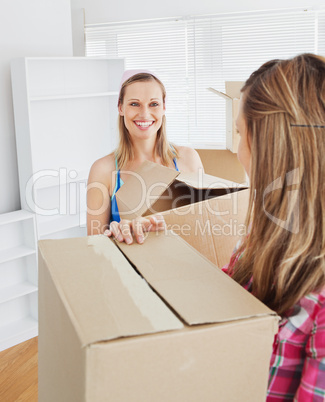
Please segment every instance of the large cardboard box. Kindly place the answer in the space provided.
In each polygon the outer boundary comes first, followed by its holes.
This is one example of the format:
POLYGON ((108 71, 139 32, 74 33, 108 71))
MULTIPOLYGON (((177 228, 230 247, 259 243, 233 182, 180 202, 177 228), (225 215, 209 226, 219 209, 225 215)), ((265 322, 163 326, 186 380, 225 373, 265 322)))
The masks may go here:
POLYGON ((244 82, 240 81, 225 81, 225 93, 222 92, 210 87, 207 89, 227 100, 226 101, 226 148, 233 152, 233 153, 237 153, 240 137, 237 131, 235 122, 238 114, 239 107, 240 91, 244 84, 244 82))
POLYGON ((98 402, 102 401, 119 402, 156 402, 205 401, 236 402, 240 401, 261 402, 265 400, 272 343, 277 327, 276 315, 173 232, 150 233, 143 245, 134 244, 130 246, 119 244, 120 250, 113 241, 103 235, 72 239, 40 240, 39 248, 39 402, 98 402))
POLYGON ((159 213, 163 215, 167 225, 167 229, 172 230, 180 236, 217 266, 221 267, 228 263, 234 247, 240 238, 246 234, 245 218, 249 199, 249 191, 246 186, 230 181, 199 172, 195 173, 184 173, 146 161, 140 167, 137 171, 132 174, 116 194, 117 202, 121 218, 128 219, 159 213))

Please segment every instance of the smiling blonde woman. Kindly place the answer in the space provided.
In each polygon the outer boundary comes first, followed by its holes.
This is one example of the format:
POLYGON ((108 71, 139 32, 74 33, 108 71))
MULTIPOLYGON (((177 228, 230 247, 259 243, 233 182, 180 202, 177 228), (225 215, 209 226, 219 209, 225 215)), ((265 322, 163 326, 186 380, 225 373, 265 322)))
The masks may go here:
POLYGON ((91 168, 88 181, 87 202, 87 227, 88 235, 104 233, 109 236, 113 235, 118 241, 124 241, 129 244, 133 242, 132 232, 139 243, 143 243, 143 231, 148 230, 162 230, 164 226, 164 221, 159 215, 148 218, 142 218, 132 221, 120 220, 115 194, 132 173, 146 160, 184 172, 196 172, 204 168, 197 152, 192 148, 174 145, 168 142, 166 131, 166 91, 162 82, 152 73, 147 70, 127 70, 123 76, 118 101, 119 123, 119 145, 114 152, 96 161, 91 168))

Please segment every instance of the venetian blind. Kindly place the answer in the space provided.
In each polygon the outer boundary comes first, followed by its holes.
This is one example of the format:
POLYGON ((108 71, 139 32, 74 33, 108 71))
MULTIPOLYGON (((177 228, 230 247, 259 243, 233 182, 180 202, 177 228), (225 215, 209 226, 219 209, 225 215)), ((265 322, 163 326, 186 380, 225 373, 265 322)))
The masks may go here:
POLYGON ((146 68, 156 73, 165 85, 167 92, 167 108, 166 112, 168 135, 169 139, 179 145, 189 145, 199 148, 225 148, 225 100, 208 91, 208 86, 225 92, 225 81, 243 81, 264 62, 274 58, 287 58, 303 52, 311 52, 325 54, 325 11, 295 9, 234 14, 226 14, 134 22, 85 25, 86 57, 125 57, 126 68, 146 68))

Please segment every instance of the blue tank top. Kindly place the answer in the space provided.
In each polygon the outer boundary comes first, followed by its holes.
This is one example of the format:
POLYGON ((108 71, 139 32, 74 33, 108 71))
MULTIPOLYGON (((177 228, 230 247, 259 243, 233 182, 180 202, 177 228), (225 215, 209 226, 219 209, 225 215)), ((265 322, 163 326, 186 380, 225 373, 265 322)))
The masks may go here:
MULTIPOLYGON (((111 211, 110 222, 114 221, 119 222, 120 222, 120 218, 116 197, 116 193, 119 189, 124 183, 120 176, 120 171, 117 164, 117 160, 115 157, 116 172, 117 170, 116 182, 115 187, 113 193, 111 197, 111 211)), ((173 159, 176 171, 179 171, 177 164, 176 158, 173 159)))

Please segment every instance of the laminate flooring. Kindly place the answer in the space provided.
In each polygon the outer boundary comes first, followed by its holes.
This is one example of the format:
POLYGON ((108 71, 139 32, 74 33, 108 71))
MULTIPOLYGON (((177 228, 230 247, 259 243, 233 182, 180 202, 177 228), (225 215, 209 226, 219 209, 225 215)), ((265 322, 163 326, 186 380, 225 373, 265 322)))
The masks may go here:
POLYGON ((37 402, 38 398, 38 339, 36 337, 1 352, 0 353, 0 402, 37 402))

